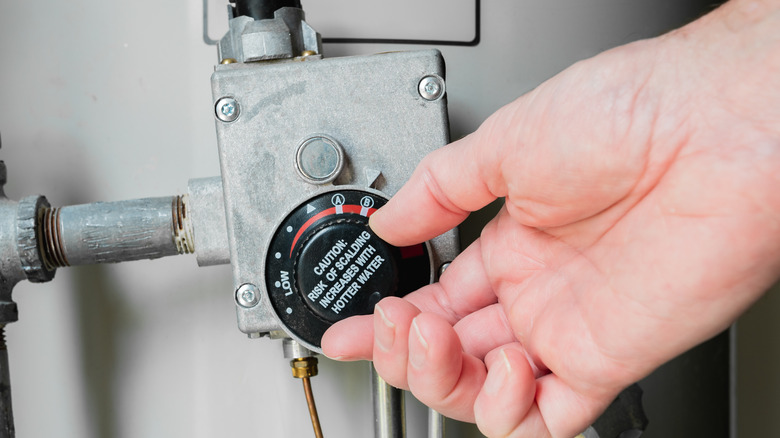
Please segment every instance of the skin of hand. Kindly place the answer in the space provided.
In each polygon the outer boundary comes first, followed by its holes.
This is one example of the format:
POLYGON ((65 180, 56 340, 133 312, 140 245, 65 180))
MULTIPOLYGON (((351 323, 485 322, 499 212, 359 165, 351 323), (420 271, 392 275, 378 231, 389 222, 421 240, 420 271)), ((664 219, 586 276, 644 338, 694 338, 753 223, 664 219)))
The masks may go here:
POLYGON ((427 240, 459 224, 468 214, 504 196, 505 207, 435 283, 403 298, 387 298, 378 304, 373 315, 354 317, 335 324, 322 338, 325 355, 340 360, 370 359, 388 384, 411 390, 418 399, 449 417, 475 422, 487 437, 571 437, 583 431, 623 389, 682 352, 724 330, 773 283, 780 267, 780 1, 732 1, 710 14, 670 34, 620 47, 575 65, 491 116, 476 132, 429 155, 395 197, 370 218, 374 232, 399 247, 427 240))

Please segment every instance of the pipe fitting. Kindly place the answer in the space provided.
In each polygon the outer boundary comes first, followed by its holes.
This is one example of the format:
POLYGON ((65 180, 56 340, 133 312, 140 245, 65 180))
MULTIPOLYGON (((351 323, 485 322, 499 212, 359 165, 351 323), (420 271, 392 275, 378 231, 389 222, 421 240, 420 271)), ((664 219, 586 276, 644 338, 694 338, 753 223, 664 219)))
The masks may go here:
POLYGON ((29 281, 38 283, 52 280, 57 268, 47 263, 44 260, 44 249, 40 243, 43 242, 41 234, 43 218, 50 205, 44 196, 31 196, 23 199, 18 203, 17 218, 17 251, 26 276, 29 281))

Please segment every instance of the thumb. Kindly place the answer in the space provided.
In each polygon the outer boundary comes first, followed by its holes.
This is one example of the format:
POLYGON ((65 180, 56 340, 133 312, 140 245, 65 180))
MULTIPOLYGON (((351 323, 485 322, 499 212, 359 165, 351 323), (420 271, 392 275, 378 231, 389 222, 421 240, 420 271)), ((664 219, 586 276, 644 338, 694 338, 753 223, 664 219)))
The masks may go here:
POLYGON ((421 161, 410 179, 387 204, 370 217, 370 228, 383 239, 397 246, 404 246, 428 240, 457 226, 473 211, 480 209, 502 195, 493 191, 484 177, 495 166, 483 147, 484 137, 481 129, 475 133, 432 152, 421 161))
POLYGON ((604 71, 603 65, 613 65, 616 54, 608 53, 575 65, 524 96, 502 108, 485 121, 475 133, 429 154, 420 164, 410 179, 386 205, 371 217, 371 226, 379 236, 396 245, 408 245, 432 238, 458 225, 472 212, 500 197, 506 197, 507 209, 514 220, 526 226, 550 228, 567 225, 596 215, 627 196, 637 185, 647 167, 653 137, 652 106, 636 108, 637 102, 623 102, 640 91, 647 75, 630 74, 630 80, 625 78, 626 72, 615 72, 613 80, 593 81, 594 71, 604 71), (638 110, 643 116, 633 117, 638 110))

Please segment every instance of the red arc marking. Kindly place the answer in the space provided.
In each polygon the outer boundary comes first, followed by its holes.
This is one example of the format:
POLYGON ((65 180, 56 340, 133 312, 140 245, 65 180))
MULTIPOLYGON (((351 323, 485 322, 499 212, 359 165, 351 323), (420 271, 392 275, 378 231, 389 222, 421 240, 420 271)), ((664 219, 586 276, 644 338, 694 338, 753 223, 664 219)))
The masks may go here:
MULTIPOLYGON (((298 241, 304 232, 316 222, 328 216, 336 214, 336 207, 334 206, 313 216, 300 227, 293 240, 290 251, 290 258, 292 258, 294 249, 298 241)), ((342 205, 342 213, 360 214, 363 207, 356 205, 342 205)), ((377 209, 373 208, 369 208, 366 217, 370 217, 377 209)))

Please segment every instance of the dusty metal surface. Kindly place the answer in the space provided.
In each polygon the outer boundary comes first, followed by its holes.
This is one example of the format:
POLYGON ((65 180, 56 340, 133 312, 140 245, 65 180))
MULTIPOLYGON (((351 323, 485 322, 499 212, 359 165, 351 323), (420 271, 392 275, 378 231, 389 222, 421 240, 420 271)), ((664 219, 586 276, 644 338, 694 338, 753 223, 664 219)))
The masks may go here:
MULTIPOLYGON (((419 94, 419 81, 428 76, 444 77, 443 59, 438 51, 430 50, 297 62, 218 65, 212 79, 214 103, 227 96, 234 98, 242 108, 240 116, 228 124, 217 119, 217 128, 231 262, 233 266, 234 290, 248 282, 261 288, 264 298, 260 304, 250 309, 237 306, 239 328, 246 333, 265 333, 283 328, 268 303, 268 292, 264 287, 265 258, 270 239, 277 225, 295 208, 318 194, 341 189, 376 190, 387 198, 395 193, 410 176, 419 161, 429 152, 448 143, 446 96, 430 101, 419 94), (296 152, 303 139, 326 133, 344 148, 345 166, 333 184, 315 185, 304 180, 296 169, 296 152)), ((444 261, 452 260, 458 251, 457 235, 452 231, 432 241, 434 270, 444 261)), ((303 342, 306 347, 317 351, 316 347, 303 342)))
POLYGON ((193 226, 192 230, 196 257, 198 265, 202 267, 230 263, 230 255, 227 234, 223 193, 221 177, 191 179, 188 184, 189 213, 193 226))
POLYGON ((150 259, 179 254, 180 252, 174 237, 174 223, 181 223, 182 206, 176 197, 160 197, 114 202, 104 202, 62 207, 57 212, 58 219, 44 222, 47 246, 54 248, 47 260, 53 265, 57 260, 71 266, 103 263, 112 263, 135 260, 150 259))

